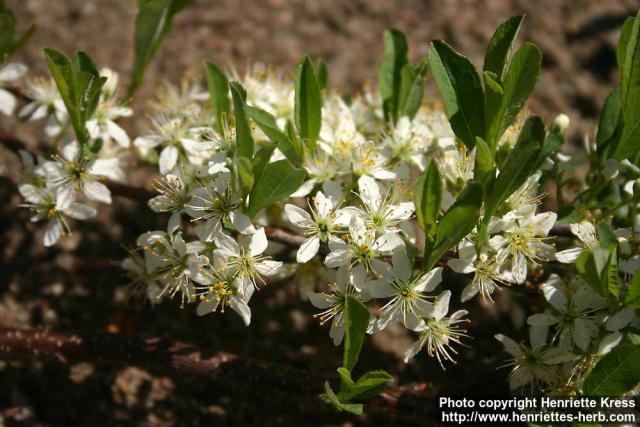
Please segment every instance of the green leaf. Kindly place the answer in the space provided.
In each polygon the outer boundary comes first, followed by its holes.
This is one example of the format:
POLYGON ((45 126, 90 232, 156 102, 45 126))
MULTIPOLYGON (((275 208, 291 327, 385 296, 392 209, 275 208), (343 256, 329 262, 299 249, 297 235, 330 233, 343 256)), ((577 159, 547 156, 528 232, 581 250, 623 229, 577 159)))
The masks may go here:
POLYGON ((345 326, 344 348, 343 363, 343 367, 351 373, 357 362, 369 323, 370 315, 368 308, 353 296, 350 295, 345 298, 344 316, 345 326))
POLYGON ((624 60, 621 70, 621 80, 620 87, 622 103, 622 110, 624 125, 621 138, 615 151, 614 156, 616 159, 621 160, 635 155, 640 148, 640 19, 636 18, 633 22, 626 44, 624 60))
POLYGON ((260 147, 254 155, 252 162, 254 182, 259 181, 261 176, 273 153, 275 148, 273 145, 266 146, 260 147))
POLYGON ((532 159, 535 159, 535 155, 540 149, 542 143, 545 137, 544 125, 539 117, 533 116, 527 120, 520 133, 518 141, 500 169, 500 173, 487 191, 487 199, 485 205, 485 220, 490 219, 493 214, 503 201, 507 199, 511 194, 521 186, 533 171, 533 163, 532 159))
POLYGON ((288 135, 280 130, 277 125, 275 117, 266 111, 255 107, 245 106, 249 115, 258 126, 269 138, 295 167, 301 167, 303 160, 303 149, 298 139, 291 140, 288 135))
POLYGON ((414 118, 422 104, 422 100, 424 92, 424 82, 428 66, 428 62, 424 60, 414 68, 409 63, 404 66, 401 73, 401 87, 399 105, 399 115, 404 115, 412 119, 414 118))
POLYGON ((606 265, 603 272, 603 276, 602 281, 606 290, 618 300, 620 297, 620 290, 618 273, 617 254, 617 244, 613 244, 609 249, 609 257, 606 265))
POLYGON ((138 0, 139 10, 135 22, 135 57, 132 78, 127 91, 127 98, 131 97, 143 81, 144 74, 148 65, 160 46, 163 39, 170 29, 174 15, 188 5, 191 0, 138 0))
POLYGON ((317 63, 317 80, 319 88, 323 90, 327 88, 329 76, 327 66, 324 60, 319 59, 317 63))
POLYGON ((613 245, 617 246, 618 242, 617 236, 615 234, 614 230, 611 225, 605 222, 601 221, 596 224, 597 235, 599 239, 601 247, 609 248, 613 245))
POLYGON ((5 6, 4 1, 0 1, 0 65, 16 50, 25 44, 35 30, 35 26, 31 25, 23 34, 16 39, 16 20, 15 16, 11 10, 5 6))
POLYGON ((434 161, 430 161, 427 168, 416 184, 414 201, 416 209, 416 214, 418 222, 427 236, 431 236, 435 235, 436 223, 439 215, 442 197, 442 193, 443 183, 437 166, 434 161))
POLYGON ((229 95, 229 82, 224 72, 216 65, 212 62, 208 61, 204 61, 204 65, 207 83, 211 101, 214 108, 216 119, 216 127, 219 133, 223 134, 224 131, 223 126, 224 122, 228 120, 230 116, 231 106, 229 95))
POLYGON ((524 19, 524 15, 518 15, 510 18, 499 26, 490 40, 485 56, 484 61, 483 71, 492 73, 501 81, 512 47, 524 19))
POLYGON ((637 270, 633 276, 633 278, 629 288, 628 292, 624 301, 625 305, 630 306, 636 308, 640 308, 640 275, 637 270))
POLYGON ((388 373, 382 370, 368 371, 356 381, 354 385, 352 381, 351 386, 347 388, 347 390, 341 397, 343 401, 349 401, 355 398, 362 399, 366 399, 377 395, 388 385, 392 378, 388 373))
POLYGON ((483 185, 474 181, 470 181, 465 189, 458 197, 451 207, 445 213, 437 226, 435 242, 432 250, 430 254, 425 253, 425 257, 424 270, 430 270, 445 253, 452 248, 474 229, 478 221, 483 200, 483 185))
POLYGON ((275 162, 267 164, 261 174, 259 179, 254 185, 250 194, 249 203, 247 211, 247 215, 252 218, 263 208, 283 199, 291 194, 301 186, 305 178, 305 173, 301 170, 294 168, 288 160, 280 160, 275 162))
POLYGON ((488 144, 494 149, 498 141, 504 132, 512 123, 531 93, 538 79, 540 73, 542 57, 539 49, 533 43, 524 43, 512 58, 511 62, 502 86, 503 92, 500 102, 500 106, 492 117, 487 117, 488 123, 490 123, 489 134, 487 140, 488 144))
POLYGON ((384 36, 384 52, 382 61, 379 68, 378 79, 378 84, 383 106, 384 117, 387 122, 391 122, 395 124, 397 121, 400 108, 400 94, 402 78, 402 70, 408 63, 408 45, 404 33, 393 28, 385 31, 384 36))
POLYGON ((616 86, 608 96, 605 101, 602 110, 599 122, 596 140, 599 145, 603 144, 613 137, 620 123, 622 107, 620 93, 620 87, 616 86))
MULTIPOLYGON (((350 371, 345 368, 341 367, 337 367, 337 371, 341 379, 341 383, 343 388, 347 390, 353 386, 354 385, 354 381, 352 380, 350 371)), ((347 401, 350 399, 340 399, 343 401, 347 401)))
POLYGON ((493 155, 487 143, 482 138, 477 138, 476 143, 476 153, 474 167, 474 180, 483 183, 487 182, 494 174, 495 168, 493 155))
POLYGON ((324 385, 325 389, 325 393, 320 395, 320 398, 325 402, 332 405, 338 410, 352 413, 356 415, 361 415, 363 412, 363 404, 345 403, 341 402, 337 395, 333 391, 330 386, 328 382, 325 381, 324 385))
POLYGON ((237 161, 238 173, 240 180, 243 196, 249 193, 254 184, 253 166, 251 160, 245 157, 238 157, 237 161))
POLYGON ((620 396, 637 386, 640 381, 640 350, 640 345, 625 344, 617 347, 603 357, 596 365, 584 381, 583 390, 583 394, 587 396, 606 396, 615 397, 620 396))
POLYGON ((624 63, 626 59, 627 48, 632 31, 635 19, 634 17, 627 17, 624 22, 621 30, 620 37, 618 43, 616 47, 616 57, 618 68, 621 74, 624 67, 624 63))
POLYGON ((436 40, 431 44, 429 56, 429 60, 434 78, 444 104, 446 113, 452 128, 457 137, 471 150, 475 146, 476 136, 485 139, 485 120, 484 95, 479 77, 473 65, 469 59, 456 52, 444 42, 436 40))
POLYGON ((253 157, 254 143, 251 129, 247 115, 246 106, 246 92, 239 82, 232 82, 229 84, 231 91, 235 118, 236 136, 236 149, 239 157, 246 157, 250 159, 253 157))
POLYGON ((77 53, 72 63, 64 53, 52 48, 45 48, 44 53, 48 66, 66 108, 72 125, 79 143, 83 146, 87 144, 89 137, 85 124, 95 110, 100 94, 100 90, 106 81, 106 77, 100 77, 95 66, 89 57, 82 52, 77 53))
POLYGON ((322 101, 321 90, 308 57, 304 57, 297 68, 295 91, 294 114, 295 121, 300 137, 307 143, 310 150, 314 152, 321 125, 321 113, 322 101))

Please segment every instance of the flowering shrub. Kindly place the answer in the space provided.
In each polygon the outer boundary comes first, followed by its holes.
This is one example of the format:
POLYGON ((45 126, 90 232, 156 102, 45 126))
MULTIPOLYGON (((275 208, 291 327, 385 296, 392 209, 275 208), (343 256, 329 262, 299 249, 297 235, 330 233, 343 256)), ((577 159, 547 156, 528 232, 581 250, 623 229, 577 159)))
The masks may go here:
MULTIPOLYGON (((584 138, 590 169, 574 195, 565 184, 578 179, 572 158, 563 151, 569 119, 562 114, 548 124, 524 107, 540 73, 542 54, 532 42, 513 47, 524 16, 514 16, 499 27, 488 44, 481 75, 471 61, 441 40, 431 42, 428 57, 412 65, 405 36, 396 29, 386 31, 377 89, 367 88, 351 99, 331 89, 326 64, 303 57, 293 79, 256 67, 241 75, 227 73, 211 62, 203 63, 208 91, 191 82, 165 86, 154 103, 147 134, 131 138, 117 121, 134 113, 128 103, 175 15, 189 2, 142 0, 136 23, 136 59, 131 85, 122 92, 116 72, 97 68, 87 54, 80 52, 72 59, 52 48, 43 51, 53 79, 24 80, 23 96, 29 100, 17 110, 15 95, 1 86, 22 81, 26 67, 4 62, 0 72, 0 112, 45 123, 45 133, 55 143, 56 155, 35 158, 22 150, 23 176, 19 189, 36 222, 44 222, 43 244, 50 247, 71 230, 73 220, 88 220, 95 216, 97 203, 111 204, 110 185, 127 181, 123 161, 132 155, 158 166, 157 193, 147 204, 156 213, 168 213, 167 228, 140 234, 122 265, 133 282, 141 286, 152 304, 174 298, 200 315, 233 310, 248 327, 251 322, 251 299, 274 278, 298 280, 303 291, 336 346, 344 346, 344 364, 338 369, 341 385, 336 393, 327 382, 322 399, 341 410, 362 413, 362 400, 380 392, 392 378, 380 369, 352 377, 364 338, 397 323, 414 333, 416 342, 406 350, 404 361, 427 354, 444 368, 470 340, 467 310, 450 310, 452 271, 465 279, 461 302, 478 297, 492 303, 494 293, 524 286, 541 292, 548 303, 542 312, 529 316, 530 342, 521 344, 495 330, 495 338, 505 347, 511 389, 539 394, 621 395, 632 391, 640 381, 640 321, 635 310, 640 307, 639 241, 640 55, 640 19, 627 18, 616 50, 621 81, 605 102, 597 132, 584 138), (544 211, 542 183, 555 183, 557 211, 544 211), (428 73, 437 85, 441 102, 423 97, 428 73)), ((3 62, 19 44, 12 25, 4 26, 0 49, 3 62)), ((11 13, 2 5, 3 20, 14 23, 11 13)))

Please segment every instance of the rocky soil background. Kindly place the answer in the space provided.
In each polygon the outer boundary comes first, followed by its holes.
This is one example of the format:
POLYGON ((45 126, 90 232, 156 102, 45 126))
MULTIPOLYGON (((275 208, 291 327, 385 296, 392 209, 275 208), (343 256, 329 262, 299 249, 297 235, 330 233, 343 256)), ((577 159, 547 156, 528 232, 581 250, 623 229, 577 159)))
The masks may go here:
MULTIPOLYGON (((382 49, 382 31, 392 25, 404 31, 409 38, 412 57, 424 57, 430 40, 441 37, 479 64, 491 33, 505 18, 521 12, 528 15, 519 40, 535 41, 544 54, 543 72, 528 108, 549 118, 564 111, 572 118, 571 137, 575 144, 594 129, 602 102, 616 81, 614 47, 624 18, 638 11, 638 0, 445 1, 389 0, 338 1, 236 0, 197 0, 175 18, 174 26, 149 69, 146 81, 134 100, 134 109, 144 112, 157 87, 165 81, 178 82, 184 75, 199 79, 204 58, 240 70, 257 61, 291 74, 303 54, 326 60, 330 71, 330 86, 356 93, 365 83, 374 84, 382 49)), ((254 316, 251 328, 244 328, 233 314, 197 317, 193 311, 168 302, 155 309, 128 295, 127 284, 118 267, 125 246, 132 244, 138 232, 163 227, 164 221, 143 205, 120 199, 101 211, 96 221, 75 224, 76 233, 54 249, 45 250, 40 243, 41 230, 28 223, 28 212, 18 207, 20 200, 15 189, 16 157, 2 149, 0 156, 0 327, 46 327, 63 331, 103 331, 162 337, 196 344, 206 351, 228 351, 330 375, 340 363, 340 351, 331 345, 327 331, 312 318, 314 308, 301 300, 295 282, 264 288, 252 301, 254 316)), ((267 394, 249 389, 240 394, 206 381, 154 374, 138 368, 114 368, 100 364, 61 365, 57 360, 34 363, 0 364, 0 426, 137 425, 169 426, 218 425, 327 424, 331 425, 376 424, 376 420, 349 417, 320 409, 314 410, 312 422, 306 409, 287 404, 277 390, 267 394)), ((403 384, 424 383, 428 394, 506 393, 506 370, 496 370, 507 357, 491 336, 498 331, 521 336, 525 310, 539 301, 531 296, 501 292, 495 306, 474 302, 469 347, 461 349, 460 362, 445 372, 424 354, 407 367, 398 359, 412 338, 402 332, 389 329, 369 342, 363 353, 362 368, 386 368, 403 384)), ((133 62, 132 39, 136 0, 6 0, 23 26, 34 22, 38 29, 26 48, 13 58, 28 65, 32 76, 47 73, 41 49, 52 46, 70 53, 79 49, 89 52, 99 66, 113 67, 126 80, 133 62)), ((15 121, 0 118, 2 129, 16 132, 31 144, 38 142, 39 136, 15 121)), ((132 137, 145 131, 147 118, 139 113, 125 124, 132 137)), ((132 181, 150 187, 148 169, 132 175, 132 181)))

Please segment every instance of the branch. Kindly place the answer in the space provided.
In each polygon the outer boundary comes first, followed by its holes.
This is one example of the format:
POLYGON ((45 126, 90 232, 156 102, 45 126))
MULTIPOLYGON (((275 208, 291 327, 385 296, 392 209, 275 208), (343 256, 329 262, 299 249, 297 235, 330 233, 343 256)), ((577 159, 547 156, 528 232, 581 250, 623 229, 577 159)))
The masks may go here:
MULTIPOLYGON (((94 334, 67 334, 43 330, 6 329, 0 329, 0 359, 11 360, 55 359, 61 363, 90 362, 118 366, 136 366, 152 372, 179 377, 192 377, 196 379, 224 385, 234 392, 240 393, 265 391, 270 393, 270 398, 297 401, 303 404, 306 411, 326 411, 329 407, 322 404, 318 398, 323 383, 327 378, 317 373, 293 368, 268 361, 244 357, 224 352, 218 352, 206 356, 198 349, 188 344, 167 341, 159 338, 139 339, 119 334, 98 333, 94 334)), ((411 387, 388 387, 381 395, 365 402, 370 415, 378 414, 395 421, 425 423, 431 405, 423 392, 424 384, 411 387)))

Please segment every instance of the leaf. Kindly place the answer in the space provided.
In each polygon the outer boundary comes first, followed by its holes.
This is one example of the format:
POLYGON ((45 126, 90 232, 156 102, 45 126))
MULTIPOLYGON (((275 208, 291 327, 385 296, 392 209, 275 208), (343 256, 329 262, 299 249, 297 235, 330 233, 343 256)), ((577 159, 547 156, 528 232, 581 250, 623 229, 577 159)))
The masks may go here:
POLYGON ((320 398, 325 402, 332 405, 338 410, 352 413, 356 415, 361 415, 363 412, 363 404, 345 403, 341 402, 337 395, 333 391, 326 380, 324 384, 325 388, 325 393, 320 395, 320 398))
POLYGON ((362 399, 366 399, 377 395, 388 385, 392 378, 388 373, 382 370, 377 370, 375 371, 369 371, 359 378, 355 383, 348 387, 346 392, 341 396, 343 401, 349 401, 355 398, 362 399))
POLYGON ((534 161, 536 152, 538 152, 545 137, 544 125, 539 117, 533 116, 527 120, 521 131, 517 142, 502 166, 499 174, 491 186, 487 191, 487 199, 485 205, 485 220, 489 220, 495 211, 500 205, 506 199, 523 184, 533 171, 534 161))
POLYGON ((620 396, 637 386, 640 381, 640 350, 640 345, 625 344, 617 347, 603 357, 596 365, 584 381, 583 390, 583 394, 587 396, 606 396, 615 397, 620 396))
POLYGON ((306 174, 301 170, 295 169, 288 160, 280 160, 275 162, 267 164, 261 174, 259 179, 254 185, 250 193, 247 214, 252 219, 261 209, 287 197, 300 187, 304 181, 306 174))
POLYGON ((597 132, 596 140, 599 145, 603 144, 613 137, 620 123, 622 107, 620 92, 620 87, 616 86, 608 96, 605 101, 602 109, 597 132))
POLYGON ((278 128, 275 117, 266 111, 255 107, 245 106, 249 115, 258 126, 269 138, 295 167, 301 167, 303 160, 303 150, 301 145, 297 139, 291 140, 288 135, 283 132, 278 128))
POLYGON ((640 308, 640 274, 636 271, 633 276, 627 295, 624 301, 626 306, 630 306, 636 308, 640 308))
POLYGON ((422 104, 422 100, 424 92, 424 82, 429 63, 424 59, 418 66, 414 67, 408 64, 404 66, 401 75, 401 90, 399 104, 399 114, 404 115, 412 119, 414 118, 422 104))
MULTIPOLYGON (((351 373, 347 369, 342 367, 337 367, 337 371, 341 379, 341 383, 343 388, 347 390, 353 386, 354 382, 351 377, 351 373)), ((341 399, 341 401, 347 401, 350 399, 341 399)))
POLYGON ((252 163, 254 182, 259 180, 262 174, 272 155, 275 148, 272 144, 269 146, 264 146, 258 149, 253 158, 252 163))
POLYGON ((73 63, 69 59, 64 53, 52 48, 45 48, 44 53, 48 66, 66 108, 72 125, 79 143, 84 146, 89 141, 89 135, 85 123, 96 108, 100 94, 100 90, 106 81, 106 77, 100 77, 95 66, 89 57, 83 52, 77 53, 73 63))
POLYGON ((239 157, 246 157, 250 159, 253 157, 254 145, 252 134, 247 115, 246 106, 246 93, 243 87, 237 82, 232 82, 229 84, 231 91, 235 118, 236 138, 236 149, 239 157))
POLYGON ((297 68, 295 91, 294 113, 295 123, 301 138, 307 143, 311 151, 315 150, 316 142, 320 132, 321 124, 321 114, 322 102, 321 89, 315 76, 314 71, 309 58, 305 56, 297 68))
POLYGON ((621 80, 620 87, 622 103, 622 110, 624 125, 622 135, 614 154, 614 158, 620 160, 633 156, 640 148, 640 20, 637 16, 633 21, 626 45, 624 59, 621 69, 621 80))
POLYGON ((499 26, 492 37, 487 48, 484 60, 483 71, 492 73, 501 81, 512 47, 524 19, 524 15, 518 15, 510 18, 499 26))
POLYGON ((542 58, 540 51, 533 43, 524 43, 513 56, 507 72, 502 86, 503 92, 501 99, 500 106, 493 117, 487 117, 488 123, 490 123, 489 133, 487 139, 488 144, 494 149, 498 141, 504 132, 513 122, 518 113, 530 95, 538 79, 540 73, 542 58))
POLYGON ((423 270, 430 270, 443 255, 473 230, 478 221, 483 200, 483 186, 479 183, 474 181, 470 181, 465 189, 458 197, 451 207, 445 213, 437 226, 435 242, 432 250, 428 257, 425 252, 425 262, 423 270))
POLYGON ((138 0, 139 10, 135 22, 134 48, 135 52, 135 57, 132 78, 127 91, 127 98, 131 97, 143 81, 144 74, 148 65, 160 46, 163 39, 170 29, 174 15, 187 6, 191 0, 138 0))
POLYGON ((251 161, 245 157, 238 157, 237 161, 238 173, 242 190, 243 196, 249 193, 254 184, 253 166, 251 161))
POLYGON ((485 120, 484 97, 480 80, 475 68, 468 58, 456 52, 444 42, 437 40, 431 43, 429 58, 433 75, 444 105, 446 113, 452 128, 457 137, 471 150, 475 146, 476 136, 485 139, 485 120))
POLYGON ((620 290, 618 273, 617 254, 617 243, 610 246, 609 251, 609 255, 606 266, 604 268, 602 281, 604 284, 604 289, 605 289, 618 300, 620 297, 620 290))
POLYGON ((31 25, 23 34, 16 39, 16 20, 15 16, 11 10, 5 6, 4 1, 0 1, 0 65, 16 50, 25 44, 26 42, 35 31, 35 26, 31 25))
POLYGON ((317 80, 319 88, 323 90, 327 88, 329 76, 327 66, 324 60, 319 59, 317 63, 317 80))
POLYGON ((223 135, 224 131, 223 124, 229 119, 231 111, 229 93, 229 82, 224 72, 216 65, 212 62, 208 61, 204 61, 204 65, 207 83, 211 101, 214 108, 216 119, 216 127, 219 133, 223 135))
POLYGON ((495 168, 493 155, 487 143, 482 138, 477 138, 476 143, 476 152, 474 168, 474 180, 484 183, 495 174, 495 168))
POLYGON ((626 56, 627 48, 629 40, 630 39, 635 19, 634 17, 627 17, 624 22, 621 30, 620 37, 618 43, 616 47, 616 57, 618 68, 621 73, 623 69, 626 56))
POLYGON ((385 121, 395 123, 397 122, 400 102, 400 93, 402 77, 402 70, 408 63, 408 45, 404 33, 393 28, 385 31, 384 36, 384 49, 383 58, 379 68, 378 77, 378 83, 380 94, 382 101, 385 121))
POLYGON ((344 316, 345 326, 344 350, 343 363, 343 367, 351 373, 357 362, 369 323, 370 315, 369 310, 361 302, 349 294, 345 299, 344 316))
POLYGON ((436 224, 439 215, 442 197, 442 191, 443 183, 437 166, 434 161, 430 161, 427 168, 418 181, 416 185, 414 203, 415 203, 417 220, 427 236, 433 236, 435 232, 436 224))

